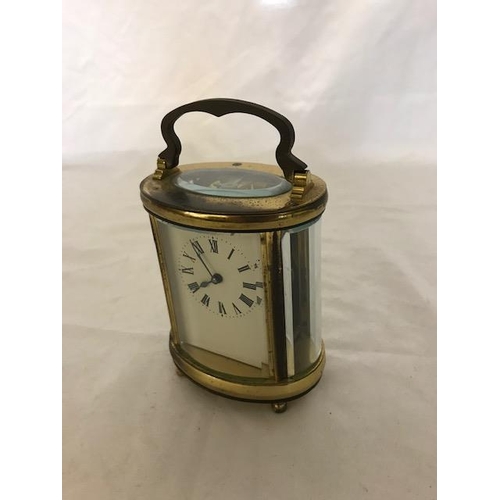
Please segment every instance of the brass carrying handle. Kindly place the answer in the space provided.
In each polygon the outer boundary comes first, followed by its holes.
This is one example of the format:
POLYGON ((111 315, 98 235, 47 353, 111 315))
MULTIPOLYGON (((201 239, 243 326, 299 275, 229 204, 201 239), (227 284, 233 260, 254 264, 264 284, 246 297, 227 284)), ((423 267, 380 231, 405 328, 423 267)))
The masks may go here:
POLYGON ((271 124, 277 129, 280 135, 280 140, 275 153, 277 162, 288 180, 293 180, 295 172, 303 172, 308 168, 305 163, 293 155, 291 151, 295 138, 294 128, 289 120, 284 116, 269 108, 253 103, 241 100, 224 98, 216 98, 192 102, 179 107, 169 112, 163 119, 161 123, 161 133, 168 147, 160 153, 158 159, 158 168, 155 174, 155 178, 163 178, 166 169, 171 169, 179 165, 179 158, 182 148, 180 140, 174 130, 174 125, 178 118, 189 112, 205 112, 219 117, 232 113, 245 113, 259 117, 271 124))

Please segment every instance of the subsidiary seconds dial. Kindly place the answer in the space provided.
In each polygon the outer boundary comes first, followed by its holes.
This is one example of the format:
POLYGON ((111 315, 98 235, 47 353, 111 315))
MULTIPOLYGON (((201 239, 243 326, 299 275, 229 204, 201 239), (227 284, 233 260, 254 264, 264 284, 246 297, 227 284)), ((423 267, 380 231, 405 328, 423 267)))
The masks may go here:
POLYGON ((208 311, 223 318, 236 318, 246 316, 261 305, 264 299, 263 281, 260 258, 252 259, 250 255, 246 255, 234 236, 221 237, 217 235, 193 234, 183 246, 178 261, 178 271, 181 275, 186 290, 197 305, 202 310, 208 311))

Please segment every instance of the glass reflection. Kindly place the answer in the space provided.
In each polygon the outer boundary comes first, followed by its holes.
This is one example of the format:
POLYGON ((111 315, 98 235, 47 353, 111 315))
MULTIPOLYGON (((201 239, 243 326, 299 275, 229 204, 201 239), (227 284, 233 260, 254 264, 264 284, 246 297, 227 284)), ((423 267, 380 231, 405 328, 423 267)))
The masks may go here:
POLYGON ((287 346, 288 376, 293 376, 308 369, 319 357, 321 350, 321 300, 319 292, 320 280, 320 221, 312 224, 286 231, 282 241, 284 276, 285 310, 285 319, 287 346))

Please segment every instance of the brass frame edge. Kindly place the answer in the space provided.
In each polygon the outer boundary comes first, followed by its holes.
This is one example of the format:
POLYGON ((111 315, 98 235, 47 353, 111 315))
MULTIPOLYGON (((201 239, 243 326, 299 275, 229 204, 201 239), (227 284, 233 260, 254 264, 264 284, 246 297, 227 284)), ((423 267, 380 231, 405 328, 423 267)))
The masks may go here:
POLYGON ((291 400, 303 395, 313 388, 320 380, 325 366, 326 358, 323 342, 321 352, 317 360, 306 373, 299 378, 292 377, 279 382, 262 384, 258 382, 254 383, 250 380, 241 383, 228 380, 209 374, 193 364, 185 358, 171 337, 169 345, 172 357, 177 368, 195 383, 213 392, 224 396, 242 400, 261 402, 269 402, 291 400))
POLYGON ((276 376, 275 363, 274 336, 273 319, 272 310, 271 277, 268 266, 264 265, 264 263, 268 262, 269 249, 268 242, 268 233, 260 233, 261 254, 262 270, 264 284, 264 288, 266 311, 265 319, 266 323, 266 328, 268 351, 268 362, 270 374, 273 378, 276 376))
POLYGON ((248 232, 273 231, 298 226, 321 216, 326 208, 326 199, 321 199, 317 205, 278 214, 256 214, 252 216, 241 214, 209 214, 163 207, 141 195, 142 203, 146 211, 158 218, 176 224, 197 229, 207 229, 213 231, 229 231, 248 232))
POLYGON ((257 214, 212 214, 168 208, 155 203, 141 194, 141 198, 145 210, 156 217, 169 222, 191 228, 221 231, 256 232, 285 229, 303 224, 321 216, 326 208, 327 197, 320 198, 316 204, 281 213, 257 214))

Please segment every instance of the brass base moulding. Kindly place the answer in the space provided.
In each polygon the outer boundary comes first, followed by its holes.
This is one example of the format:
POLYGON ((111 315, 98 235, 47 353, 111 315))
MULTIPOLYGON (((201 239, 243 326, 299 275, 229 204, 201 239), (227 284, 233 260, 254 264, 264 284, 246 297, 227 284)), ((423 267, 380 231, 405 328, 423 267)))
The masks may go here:
POLYGON ((270 379, 264 381, 255 379, 250 379, 239 381, 224 379, 221 374, 209 373, 209 369, 199 364, 184 354, 181 348, 173 342, 171 336, 170 341, 170 351, 176 367, 194 382, 210 391, 229 398, 252 402, 270 403, 283 402, 297 398, 309 392, 319 381, 322 375, 325 364, 325 351, 323 345, 317 361, 299 378, 294 377, 277 382, 270 379))

